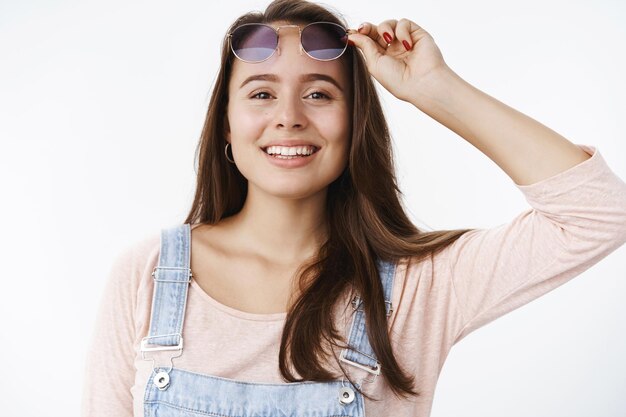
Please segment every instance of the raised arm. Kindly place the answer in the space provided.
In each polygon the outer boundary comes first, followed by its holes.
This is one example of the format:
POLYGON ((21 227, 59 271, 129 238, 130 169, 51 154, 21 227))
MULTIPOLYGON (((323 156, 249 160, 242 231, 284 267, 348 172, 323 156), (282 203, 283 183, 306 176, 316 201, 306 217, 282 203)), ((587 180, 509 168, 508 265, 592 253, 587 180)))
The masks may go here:
MULTIPOLYGON (((626 183, 613 173, 595 147, 587 145, 575 145, 548 128, 471 86, 451 70, 445 63, 431 36, 413 22, 404 19, 384 21, 377 26, 367 23, 350 38, 364 55, 370 72, 391 94, 412 104, 465 139, 488 156, 510 176, 531 207, 508 222, 489 229, 478 229, 467 232, 435 257, 435 273, 457 308, 445 318, 451 321, 445 326, 457 342, 474 330, 563 284, 592 266, 626 242, 626 183)), ((443 297, 442 308, 449 309, 448 297, 443 297)))
POLYGON ((349 39, 358 47, 365 57, 369 71, 389 92, 400 99, 410 103, 459 135, 485 154, 510 176, 517 185, 529 185, 550 177, 576 165, 589 158, 588 154, 560 135, 547 127, 479 90, 465 81, 447 66, 439 49, 430 34, 409 19, 383 21, 378 25, 364 23, 349 39))
POLYGON ((476 88, 464 80, 448 67, 444 66, 432 73, 427 82, 414 90, 409 101, 425 113, 462 137, 494 161, 517 185, 527 185, 535 183, 571 168, 590 157, 587 153, 565 138, 537 121, 501 102, 476 88))

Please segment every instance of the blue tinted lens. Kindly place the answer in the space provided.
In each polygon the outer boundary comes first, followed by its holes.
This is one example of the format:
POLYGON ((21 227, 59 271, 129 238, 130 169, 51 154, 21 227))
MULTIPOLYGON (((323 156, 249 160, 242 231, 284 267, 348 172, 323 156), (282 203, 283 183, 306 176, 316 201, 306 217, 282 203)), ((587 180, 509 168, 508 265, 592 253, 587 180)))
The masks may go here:
POLYGON ((237 27, 232 33, 231 42, 233 51, 237 57, 245 61, 256 62, 262 61, 270 57, 276 49, 278 40, 277 35, 273 28, 259 24, 248 24, 237 27))
POLYGON ((313 58, 321 60, 328 60, 335 59, 342 55, 346 48, 348 39, 346 31, 343 27, 332 23, 324 22, 318 22, 306 26, 302 31, 302 45, 305 51, 313 58))

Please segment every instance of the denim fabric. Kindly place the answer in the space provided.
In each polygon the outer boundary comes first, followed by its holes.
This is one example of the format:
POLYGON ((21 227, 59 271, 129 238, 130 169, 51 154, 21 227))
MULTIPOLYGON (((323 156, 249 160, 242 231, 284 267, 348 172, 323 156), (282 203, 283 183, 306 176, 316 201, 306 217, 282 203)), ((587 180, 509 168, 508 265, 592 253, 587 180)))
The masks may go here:
POLYGON ((363 399, 355 390, 357 397, 352 403, 344 405, 337 398, 343 382, 321 383, 313 382, 274 384, 250 383, 184 371, 175 368, 170 371, 171 384, 166 390, 161 391, 153 383, 149 383, 144 400, 144 412, 146 417, 195 417, 199 416, 258 417, 332 417, 338 416, 353 417, 365 417, 363 399))
MULTIPOLYGON (((349 346, 355 349, 344 350, 341 355, 349 360, 360 364, 370 368, 375 368, 378 362, 372 349, 366 331, 365 316, 363 308, 363 302, 360 297, 356 297, 353 301, 353 306, 356 310, 352 324, 348 341, 349 346)), ((392 309, 391 301, 394 273, 395 275, 395 264, 377 259, 377 265, 382 284, 387 316, 391 315, 392 309)))
MULTIPOLYGON (((348 381, 287 383, 281 384, 256 383, 241 381, 196 373, 172 367, 166 368, 156 367, 147 383, 144 400, 144 417, 190 417, 194 416, 251 417, 365 417, 364 399, 348 381)), ((191 276, 190 261, 191 229, 188 223, 165 230, 161 232, 161 246, 158 264, 153 274, 155 285, 153 296, 149 335, 142 341, 142 351, 147 351, 152 348, 172 351, 172 358, 183 354, 183 337, 182 332, 188 287, 191 276)), ((345 363, 372 372, 379 366, 367 336, 362 300, 356 296, 352 303, 355 310, 348 340, 351 349, 344 350, 341 355, 345 363)), ((377 260, 385 300, 387 315, 391 313, 391 295, 396 264, 377 260)))
POLYGON ((152 273, 155 284, 155 291, 153 297, 149 335, 151 335, 144 340, 151 345, 174 346, 180 343, 189 284, 191 278, 190 259, 191 232, 190 227, 187 223, 181 227, 161 230, 161 244, 158 265, 152 273))

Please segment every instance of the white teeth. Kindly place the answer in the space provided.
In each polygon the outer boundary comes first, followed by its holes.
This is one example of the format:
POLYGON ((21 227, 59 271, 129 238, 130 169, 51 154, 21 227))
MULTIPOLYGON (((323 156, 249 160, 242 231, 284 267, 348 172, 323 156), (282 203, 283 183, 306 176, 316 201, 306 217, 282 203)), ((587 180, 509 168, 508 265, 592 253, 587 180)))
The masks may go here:
POLYGON ((303 155, 308 156, 315 152, 315 147, 311 146, 297 146, 293 147, 277 146, 271 146, 267 148, 266 147, 265 152, 272 155, 281 155, 288 156, 303 155))

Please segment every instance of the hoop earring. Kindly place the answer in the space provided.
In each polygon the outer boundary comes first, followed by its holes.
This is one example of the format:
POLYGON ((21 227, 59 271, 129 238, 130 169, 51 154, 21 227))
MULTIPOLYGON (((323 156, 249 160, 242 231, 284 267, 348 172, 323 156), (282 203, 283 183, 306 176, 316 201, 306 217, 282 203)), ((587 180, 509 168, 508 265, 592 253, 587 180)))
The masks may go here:
MULTIPOLYGON (((229 147, 230 143, 227 143, 225 147, 225 153, 226 159, 230 162, 234 164, 235 162, 234 160, 229 158, 227 150, 228 150, 228 145, 229 147)), ((231 152, 232 154, 232 151, 231 152)))

